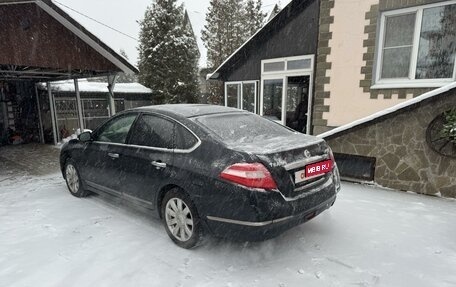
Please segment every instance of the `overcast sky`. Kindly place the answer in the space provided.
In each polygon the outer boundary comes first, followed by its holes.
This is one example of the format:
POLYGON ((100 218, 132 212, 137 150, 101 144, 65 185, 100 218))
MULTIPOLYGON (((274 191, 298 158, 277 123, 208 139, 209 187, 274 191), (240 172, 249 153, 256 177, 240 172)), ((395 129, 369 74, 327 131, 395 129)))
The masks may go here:
MULTIPOLYGON (((135 40, 107 28, 59 4, 61 3, 76 10, 105 24, 123 32, 137 39, 139 36, 139 25, 137 21, 143 19, 145 8, 152 3, 152 0, 58 0, 52 0, 58 5, 90 31, 106 43, 112 48, 117 51, 124 48, 132 64, 137 64, 138 53, 137 50, 138 42, 135 40)), ((200 63, 204 66, 206 55, 206 51, 200 38, 202 30, 204 26, 206 12, 208 8, 210 0, 184 0, 183 2, 188 11, 193 27, 198 38, 198 42, 202 57, 200 63)), ((269 12, 279 0, 263 0, 264 11, 269 12)), ((291 0, 280 1, 282 7, 291 0)))

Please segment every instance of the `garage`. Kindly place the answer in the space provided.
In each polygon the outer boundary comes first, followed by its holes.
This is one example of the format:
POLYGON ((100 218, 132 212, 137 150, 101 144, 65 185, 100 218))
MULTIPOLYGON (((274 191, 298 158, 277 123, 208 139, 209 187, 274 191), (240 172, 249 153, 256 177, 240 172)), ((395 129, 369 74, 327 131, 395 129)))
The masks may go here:
POLYGON ((106 77, 107 82, 106 91, 109 114, 114 115, 116 111, 114 92, 116 77, 118 73, 134 74, 138 73, 137 68, 109 47, 49 0, 34 1, 26 0, 0 0, 0 18, 3 24, 0 38, 0 145, 38 142, 45 143, 45 129, 50 130, 51 142, 57 144, 59 132, 57 121, 56 104, 52 86, 55 81, 71 80, 74 86, 75 116, 80 130, 84 129, 83 105, 79 89, 79 79, 97 77, 106 77), (42 85, 46 86, 47 94, 44 95, 37 90, 42 85), (49 128, 44 126, 45 118, 51 123, 49 128))

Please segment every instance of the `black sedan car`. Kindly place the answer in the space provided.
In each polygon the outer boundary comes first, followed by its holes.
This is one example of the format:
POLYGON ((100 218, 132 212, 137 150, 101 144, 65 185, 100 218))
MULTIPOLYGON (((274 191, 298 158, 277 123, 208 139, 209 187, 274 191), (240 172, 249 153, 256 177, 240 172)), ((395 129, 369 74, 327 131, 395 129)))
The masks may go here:
POLYGON ((185 248, 191 248, 199 244, 204 234, 210 233, 217 236, 249 241, 265 240, 314 217, 334 204, 340 185, 339 174, 331 151, 324 140, 299 133, 254 114, 236 109, 218 106, 188 104, 153 106, 134 109, 117 114, 93 132, 82 133, 78 139, 70 141, 61 150, 60 161, 62 172, 72 196, 82 197, 91 192, 108 194, 152 210, 162 219, 167 233, 176 244, 185 248))

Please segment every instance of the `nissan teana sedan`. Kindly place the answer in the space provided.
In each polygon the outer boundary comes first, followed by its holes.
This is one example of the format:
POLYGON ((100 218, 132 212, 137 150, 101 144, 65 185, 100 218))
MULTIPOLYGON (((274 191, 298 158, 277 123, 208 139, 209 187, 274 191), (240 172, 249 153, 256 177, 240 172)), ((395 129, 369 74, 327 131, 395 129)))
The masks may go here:
POLYGON ((339 175, 331 150, 324 140, 296 132, 279 124, 248 112, 220 106, 186 104, 143 107, 122 112, 113 117, 93 132, 85 132, 62 148, 60 158, 61 169, 71 194, 77 197, 84 197, 91 192, 107 194, 149 209, 162 220, 169 237, 180 247, 189 248, 197 246, 207 234, 244 241, 256 241, 268 239, 313 218, 334 204, 340 185, 339 175))

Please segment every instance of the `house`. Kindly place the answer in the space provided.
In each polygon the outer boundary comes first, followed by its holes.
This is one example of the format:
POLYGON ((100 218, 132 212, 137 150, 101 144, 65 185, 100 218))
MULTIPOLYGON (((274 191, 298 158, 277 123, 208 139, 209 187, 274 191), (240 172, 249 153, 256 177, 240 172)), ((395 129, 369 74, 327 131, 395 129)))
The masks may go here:
POLYGON ((292 1, 276 15, 261 29, 247 41, 207 78, 211 80, 223 81, 225 86, 225 105, 250 111, 261 115, 304 132, 310 132, 312 115, 315 71, 315 63, 318 50, 319 18, 320 0, 307 0, 305 1, 292 1))
MULTIPOLYGON (((139 73, 137 68, 91 33, 57 6, 51 0, 0 0, 0 17, 2 21, 0 48, 0 144, 9 142, 12 134, 26 142, 44 142, 44 136, 41 109, 37 108, 41 105, 38 91, 38 83, 45 82, 50 87, 53 82, 63 80, 73 80, 79 128, 84 129, 84 124, 82 105, 78 85, 78 79, 84 78, 106 76, 109 88, 105 87, 108 94, 110 113, 115 114, 114 88, 115 82, 115 75, 122 72, 129 74, 139 73)), ((51 104, 47 107, 51 112, 51 132, 54 143, 58 141, 58 128, 55 116, 55 106, 51 104)), ((53 104, 54 98, 51 88, 48 88, 48 102, 53 104)))
POLYGON ((455 55, 456 37, 456 1, 416 0, 407 1, 393 0, 374 0, 358 1, 340 0, 334 1, 322 0, 320 12, 320 30, 317 70, 315 98, 313 125, 314 133, 317 134, 353 121, 390 107, 452 82, 456 81, 455 55))
POLYGON ((339 0, 293 0, 289 4, 209 75, 209 79, 223 81, 225 85, 225 104, 251 111, 278 121, 289 126, 297 123, 292 120, 299 118, 297 107, 302 101, 307 106, 306 133, 318 134, 395 105, 456 80, 455 56, 456 2, 429 0, 425 1, 375 0, 361 1, 339 0))
POLYGON ((342 167, 342 175, 349 179, 373 181, 392 188, 456 197, 450 190, 456 190, 453 144, 449 142, 445 147, 437 147, 428 134, 437 135, 438 124, 447 112, 456 107, 455 89, 452 85, 456 82, 456 1, 416 0, 367 0, 363 1, 341 0, 293 0, 280 12, 209 75, 209 79, 223 81, 225 86, 225 105, 251 111, 308 134, 320 135, 328 140, 331 146, 337 152, 336 159, 342 167), (409 149, 414 146, 420 158, 409 149), (413 144, 404 137, 413 138, 413 144), (411 135, 411 129, 418 134, 411 135))

